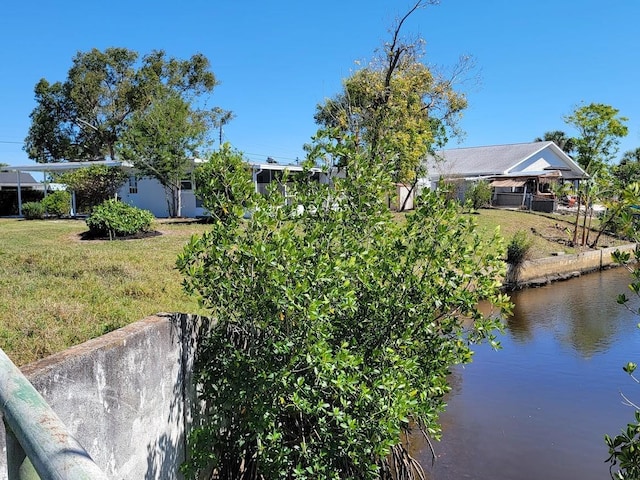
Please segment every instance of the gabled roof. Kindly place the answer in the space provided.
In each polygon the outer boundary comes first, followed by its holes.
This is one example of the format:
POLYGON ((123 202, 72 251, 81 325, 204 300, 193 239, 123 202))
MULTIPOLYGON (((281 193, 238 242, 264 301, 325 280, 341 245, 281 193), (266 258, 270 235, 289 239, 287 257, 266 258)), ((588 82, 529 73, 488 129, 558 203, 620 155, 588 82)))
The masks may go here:
MULTIPOLYGON (((543 150, 549 150, 558 161, 557 169, 563 171, 565 178, 582 178, 587 177, 586 172, 554 143, 550 141, 452 149, 441 151, 427 162, 429 177, 452 176, 476 177, 502 175, 513 175, 521 170, 517 169, 526 162, 535 162, 537 156, 542 156, 543 150)), ((545 166, 545 162, 541 162, 540 173, 551 170, 552 166, 545 166)), ((528 171, 534 174, 534 169, 528 171)))
POLYGON ((4 186, 11 187, 18 185, 18 176, 19 174, 19 179, 21 187, 28 187, 41 186, 42 184, 34 179, 31 175, 27 173, 5 172, 0 172, 0 187, 4 186))

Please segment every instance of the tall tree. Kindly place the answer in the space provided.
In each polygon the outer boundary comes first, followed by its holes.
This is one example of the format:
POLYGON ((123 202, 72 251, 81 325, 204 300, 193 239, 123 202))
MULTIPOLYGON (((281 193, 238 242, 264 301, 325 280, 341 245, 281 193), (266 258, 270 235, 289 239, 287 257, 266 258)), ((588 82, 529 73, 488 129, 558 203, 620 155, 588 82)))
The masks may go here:
POLYGON ((191 241, 177 262, 188 292, 196 293, 218 322, 202 339, 194 374, 201 395, 203 419, 192 432, 187 470, 195 478, 214 469, 216 478, 244 478, 413 480, 425 477, 403 439, 411 428, 436 437, 451 365, 471 360, 470 342, 488 338, 499 320, 477 310, 481 298, 505 308, 505 297, 499 293, 499 278, 504 277, 503 247, 498 237, 483 241, 470 218, 461 216, 457 202, 446 202, 438 192, 426 192, 422 204, 401 223, 394 221, 384 198, 395 175, 393 120, 411 121, 393 110, 402 104, 396 97, 385 100, 385 69, 375 93, 363 92, 371 99, 382 104, 350 114, 350 102, 337 110, 336 123, 321 128, 312 152, 342 161, 348 176, 335 178, 332 185, 311 181, 310 170, 287 177, 287 193, 297 199, 292 206, 276 188, 264 197, 253 192, 250 173, 241 166, 241 155, 223 147, 200 172, 204 179, 199 188, 208 209, 215 215, 209 232, 191 241), (245 220, 240 203, 252 214, 245 220))
POLYGON ((407 42, 400 35, 403 24, 413 12, 436 1, 418 1, 391 31, 391 40, 385 44, 379 56, 345 80, 342 92, 317 107, 315 119, 320 128, 315 138, 315 143, 307 148, 312 158, 321 159, 345 168, 349 176, 348 158, 340 152, 348 137, 352 140, 359 153, 366 156, 372 164, 385 165, 390 171, 395 182, 415 184, 426 156, 436 148, 442 147, 451 135, 459 133, 457 122, 467 103, 465 95, 456 91, 454 86, 467 76, 473 66, 470 57, 465 57, 447 74, 432 70, 422 62, 423 42, 419 40, 407 42))
POLYGON ((590 175, 605 169, 618 151, 618 146, 621 138, 627 135, 629 129, 624 123, 629 119, 619 115, 619 110, 609 105, 597 103, 577 107, 571 114, 564 117, 565 122, 573 127, 578 131, 578 135, 574 138, 576 162, 590 175))
POLYGON ((612 175, 620 185, 623 188, 631 183, 640 182, 640 147, 634 150, 628 151, 624 153, 618 165, 614 165, 611 170, 612 175))
POLYGON ((117 157, 116 146, 127 126, 127 122, 134 113, 147 110, 164 90, 171 90, 189 102, 212 92, 216 84, 215 76, 209 69, 209 62, 203 55, 197 54, 186 60, 168 58, 163 51, 154 51, 140 59, 138 53, 124 48, 109 48, 103 51, 94 48, 88 52, 79 52, 73 59, 73 63, 64 82, 51 83, 42 78, 35 87, 36 106, 30 115, 32 123, 25 141, 25 152, 37 162, 86 161, 117 157))
POLYGON ((574 152, 575 147, 575 143, 573 138, 568 136, 565 132, 558 130, 544 132, 546 133, 541 137, 538 137, 534 139, 535 142, 546 141, 553 141, 559 148, 563 150, 566 154, 571 156, 574 152))
POLYGON ((172 217, 181 216, 181 183, 193 168, 193 160, 204 141, 209 127, 209 118, 205 113, 192 110, 188 102, 175 92, 167 90, 164 98, 159 98, 145 110, 136 112, 127 122, 125 130, 118 146, 118 151, 124 160, 130 161, 142 175, 154 178, 165 188, 169 215, 172 217))
POLYGON ((627 135, 629 129, 625 124, 627 118, 619 115, 619 110, 609 105, 597 103, 579 106, 569 115, 564 118, 565 122, 574 127, 578 132, 578 136, 574 137, 575 151, 575 159, 592 179, 582 183, 578 192, 577 212, 574 226, 573 243, 577 245, 578 228, 582 205, 584 205, 584 215, 581 246, 587 244, 586 228, 589 206, 593 199, 593 184, 599 178, 606 176, 608 165, 618 151, 618 146, 621 138, 627 135))

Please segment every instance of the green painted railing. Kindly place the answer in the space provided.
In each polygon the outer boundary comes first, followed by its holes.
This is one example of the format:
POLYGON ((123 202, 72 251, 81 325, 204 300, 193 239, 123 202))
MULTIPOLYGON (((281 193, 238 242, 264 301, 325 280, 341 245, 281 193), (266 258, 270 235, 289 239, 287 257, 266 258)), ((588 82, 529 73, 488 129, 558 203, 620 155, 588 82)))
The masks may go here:
POLYGON ((6 433, 8 480, 106 480, 107 476, 97 466, 86 451, 68 431, 66 427, 51 408, 4 352, 0 348, 0 407, 4 420, 6 433))

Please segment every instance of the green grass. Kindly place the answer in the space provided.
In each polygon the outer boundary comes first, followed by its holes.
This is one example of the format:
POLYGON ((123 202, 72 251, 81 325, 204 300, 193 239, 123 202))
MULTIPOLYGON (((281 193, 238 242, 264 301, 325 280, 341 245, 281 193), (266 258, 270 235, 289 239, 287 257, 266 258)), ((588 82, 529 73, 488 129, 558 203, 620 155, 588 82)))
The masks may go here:
MULTIPOLYGON (((142 239, 107 241, 84 241, 79 236, 88 229, 83 221, 65 220, 28 221, 13 219, 0 219, 0 346, 19 366, 95 337, 158 312, 178 312, 201 313, 196 300, 185 295, 182 290, 181 277, 175 268, 175 260, 192 234, 204 232, 208 226, 195 223, 161 222, 155 226, 163 235, 142 239)), ((574 250, 562 243, 569 239, 565 229, 570 226, 571 217, 546 216, 514 211, 484 209, 472 215, 488 236, 498 224, 507 242, 517 230, 524 230, 533 237, 532 258, 540 258, 559 251, 573 254, 574 250)), ((605 237, 600 245, 613 244, 615 240, 605 237)))
MULTIPOLYGON (((501 233, 507 243, 518 230, 523 230, 530 236, 533 241, 529 254, 531 259, 550 257, 553 253, 562 252, 567 254, 576 253, 580 250, 569 245, 572 239, 574 215, 545 214, 532 212, 497 209, 480 209, 474 216, 480 228, 490 233, 498 225, 501 233)), ((598 247, 603 247, 619 245, 627 243, 606 235, 602 235, 598 243, 598 247)), ((591 242, 595 239, 597 232, 591 231, 589 238, 591 242)), ((594 228, 598 227, 598 222, 594 219, 592 226, 594 228)), ((581 228, 578 233, 581 235, 581 228)))
POLYGON ((24 364, 92 338, 157 312, 200 312, 196 300, 188 297, 182 292, 180 275, 175 268, 176 257, 191 235, 206 230, 206 225, 194 224, 163 223, 155 226, 163 235, 142 239, 107 241, 82 241, 79 235, 87 230, 84 221, 29 221, 0 218, 0 345, 16 364, 24 364))

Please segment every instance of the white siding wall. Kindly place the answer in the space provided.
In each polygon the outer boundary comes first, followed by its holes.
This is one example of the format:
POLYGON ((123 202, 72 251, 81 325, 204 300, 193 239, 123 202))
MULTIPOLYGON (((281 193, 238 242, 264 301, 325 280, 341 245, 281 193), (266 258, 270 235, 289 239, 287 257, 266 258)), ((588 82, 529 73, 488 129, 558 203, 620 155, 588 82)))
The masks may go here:
MULTIPOLYGON (((120 190, 118 196, 126 203, 135 207, 151 211, 153 215, 159 218, 165 218, 169 216, 168 207, 164 188, 157 180, 148 178, 139 178, 137 184, 137 193, 130 192, 130 186, 127 181, 120 190)), ((182 190, 182 216, 192 218, 204 215, 204 209, 200 207, 196 207, 196 198, 193 190, 182 190)))
POLYGON ((561 168, 567 168, 568 165, 555 154, 551 149, 547 147, 529 159, 517 165, 513 168, 509 170, 509 173, 524 172, 540 172, 546 169, 561 168))

